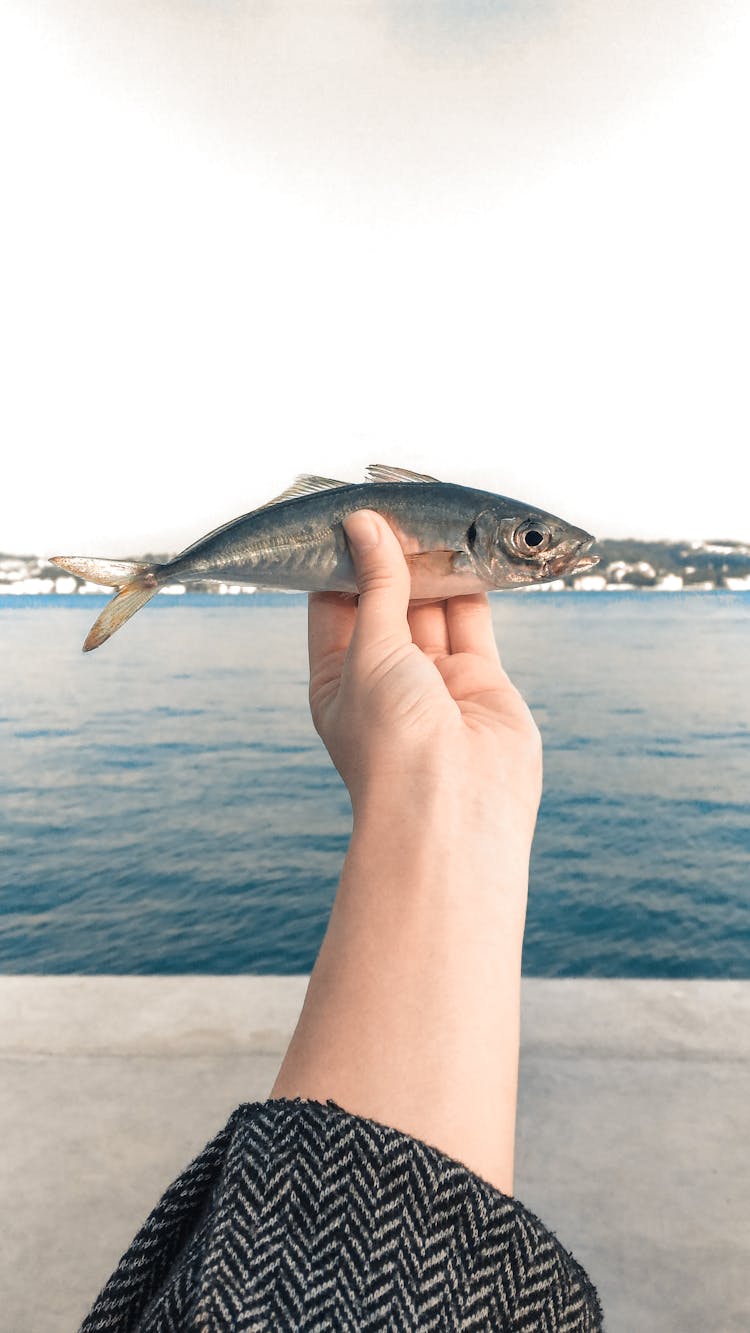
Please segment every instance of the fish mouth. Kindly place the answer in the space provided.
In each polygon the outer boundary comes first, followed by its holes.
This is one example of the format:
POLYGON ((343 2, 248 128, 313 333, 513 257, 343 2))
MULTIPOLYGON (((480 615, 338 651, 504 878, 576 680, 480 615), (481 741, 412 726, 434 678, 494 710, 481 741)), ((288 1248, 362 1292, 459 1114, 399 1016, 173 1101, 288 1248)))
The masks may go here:
POLYGON ((578 559, 569 572, 576 573, 590 569, 594 567, 600 563, 600 557, 595 555, 585 555, 578 559))
POLYGON ((587 554, 596 539, 592 536, 587 535, 582 541, 576 542, 574 547, 558 555, 549 562, 550 573, 557 577, 569 575, 591 569, 600 562, 600 556, 587 554))

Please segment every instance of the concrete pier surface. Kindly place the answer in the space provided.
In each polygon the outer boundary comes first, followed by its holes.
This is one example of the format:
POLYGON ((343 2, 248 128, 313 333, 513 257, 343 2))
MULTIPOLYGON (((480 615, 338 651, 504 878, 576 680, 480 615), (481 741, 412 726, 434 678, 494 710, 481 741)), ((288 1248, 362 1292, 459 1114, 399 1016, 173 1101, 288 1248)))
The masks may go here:
MULTIPOLYGON (((750 981, 693 982, 525 979, 516 1193, 585 1265, 602 1296, 607 1333, 746 1333, 750 1328, 750 981)), ((241 1102, 266 1098, 304 997, 305 977, 40 977, 0 976, 0 1199, 3 1221, 0 1255, 0 1328, 3 1333, 72 1333, 158 1196, 241 1102)))

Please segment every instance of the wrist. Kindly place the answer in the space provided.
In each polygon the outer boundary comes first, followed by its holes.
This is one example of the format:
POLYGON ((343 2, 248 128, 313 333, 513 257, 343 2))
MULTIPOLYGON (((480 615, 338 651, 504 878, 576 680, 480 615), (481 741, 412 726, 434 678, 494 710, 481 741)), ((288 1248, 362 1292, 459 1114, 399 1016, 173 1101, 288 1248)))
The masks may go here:
POLYGON ((380 773, 376 779, 362 780, 352 789, 353 839, 391 843, 397 840, 403 848, 425 842, 437 849, 458 843, 463 853, 486 851, 496 855, 511 844, 529 858, 535 828, 538 805, 537 793, 467 779, 463 776, 427 768, 406 778, 396 773, 380 773))
POLYGON ((353 831, 347 859, 348 870, 366 870, 368 881, 375 875, 384 883, 392 883, 401 892, 406 886, 434 894, 444 892, 463 901, 501 894, 525 905, 534 822, 528 812, 520 812, 512 802, 496 799, 493 803, 481 793, 458 790, 443 779, 421 785, 418 791, 397 783, 364 791, 354 809, 353 831))

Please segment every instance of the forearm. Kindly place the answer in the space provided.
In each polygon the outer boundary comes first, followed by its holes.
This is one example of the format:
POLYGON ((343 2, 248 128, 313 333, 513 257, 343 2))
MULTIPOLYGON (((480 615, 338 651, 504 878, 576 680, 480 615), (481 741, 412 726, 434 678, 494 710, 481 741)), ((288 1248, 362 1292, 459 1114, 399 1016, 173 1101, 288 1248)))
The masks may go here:
POLYGON ((454 788, 415 800, 412 792, 390 789, 357 819, 326 936, 314 968, 303 1013, 271 1095, 333 1099, 348 1110, 390 1124, 445 1151, 506 1192, 511 1192, 517 1087, 520 969, 531 834, 522 820, 497 821, 454 788))

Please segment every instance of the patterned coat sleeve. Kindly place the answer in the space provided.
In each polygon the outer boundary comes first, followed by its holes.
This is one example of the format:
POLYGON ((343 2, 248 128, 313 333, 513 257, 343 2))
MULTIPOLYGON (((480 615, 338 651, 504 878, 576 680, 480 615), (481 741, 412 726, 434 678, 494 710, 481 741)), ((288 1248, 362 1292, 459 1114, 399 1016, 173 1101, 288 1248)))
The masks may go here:
POLYGON ((79 1333, 263 1333, 267 1330, 329 1330, 333 1333, 428 1330, 468 1333, 598 1333, 602 1326, 599 1302, 587 1275, 544 1225, 514 1199, 500 1193, 456 1161, 401 1132, 348 1113, 332 1103, 280 1099, 240 1106, 223 1130, 169 1188, 143 1226, 84 1321, 79 1333))

